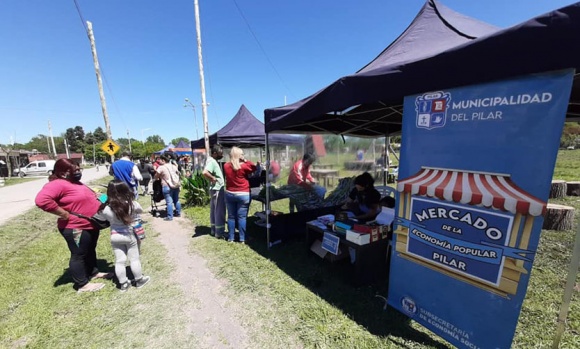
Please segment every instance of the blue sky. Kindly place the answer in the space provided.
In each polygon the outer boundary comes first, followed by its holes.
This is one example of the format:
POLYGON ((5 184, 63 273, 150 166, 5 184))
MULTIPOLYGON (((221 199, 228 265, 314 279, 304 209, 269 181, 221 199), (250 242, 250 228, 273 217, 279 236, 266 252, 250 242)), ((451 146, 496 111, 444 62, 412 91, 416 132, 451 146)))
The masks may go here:
MULTIPOLYGON (((206 95, 208 106, 209 132, 213 133, 226 124, 243 104, 259 119, 263 120, 263 109, 288 104, 311 94, 342 76, 355 72, 374 58, 408 26, 424 3, 420 0, 317 0, 268 1, 264 0, 199 0, 206 95)), ((128 129, 131 137, 140 140, 156 133, 167 142, 176 137, 197 138, 193 109, 183 107, 186 96, 196 107, 197 133, 203 137, 201 98, 193 0, 76 0, 84 19, 92 22, 101 69, 113 138, 126 137, 128 129)), ((0 143, 26 142, 35 135, 48 133, 48 120, 52 123, 53 135, 60 135, 69 127, 80 125, 88 132, 104 124, 89 41, 73 0, 3 0, 0 5, 0 143)), ((443 4, 459 12, 500 27, 507 27, 574 2, 570 0, 442 0, 443 4)))

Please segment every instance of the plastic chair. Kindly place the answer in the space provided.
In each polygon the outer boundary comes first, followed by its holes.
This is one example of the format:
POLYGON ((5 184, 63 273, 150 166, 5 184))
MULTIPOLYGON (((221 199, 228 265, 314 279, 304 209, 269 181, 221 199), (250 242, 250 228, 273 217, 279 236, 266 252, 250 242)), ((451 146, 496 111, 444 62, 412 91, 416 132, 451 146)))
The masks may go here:
POLYGON ((381 198, 388 196, 395 197, 396 193, 395 195, 396 191, 395 188, 388 186, 375 186, 375 189, 381 194, 381 198))

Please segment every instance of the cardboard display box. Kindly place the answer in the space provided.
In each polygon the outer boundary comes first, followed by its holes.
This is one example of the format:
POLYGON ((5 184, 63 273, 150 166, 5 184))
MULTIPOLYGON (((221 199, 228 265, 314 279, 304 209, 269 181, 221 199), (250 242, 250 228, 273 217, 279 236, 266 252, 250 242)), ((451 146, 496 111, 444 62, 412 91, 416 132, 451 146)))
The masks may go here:
POLYGON ((362 233, 350 230, 347 230, 346 235, 346 240, 350 241, 358 245, 363 245, 368 244, 372 241, 370 241, 371 237, 371 234, 366 233, 362 233))

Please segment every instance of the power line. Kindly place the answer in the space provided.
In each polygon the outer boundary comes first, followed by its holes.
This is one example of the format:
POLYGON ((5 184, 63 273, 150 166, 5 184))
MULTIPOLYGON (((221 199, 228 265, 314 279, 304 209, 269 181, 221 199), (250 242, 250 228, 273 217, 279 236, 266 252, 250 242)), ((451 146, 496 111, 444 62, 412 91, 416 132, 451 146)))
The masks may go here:
MULTIPOLYGON (((128 129, 127 125, 119 109, 113 94, 112 89, 108 83, 104 69, 102 66, 101 62, 99 62, 100 69, 102 78, 103 78, 106 87, 109 92, 114 108, 117 112, 117 114, 121 121, 125 129, 128 129)), ((90 38, 88 32, 88 28, 85 20, 77 0, 73 0, 78 14, 81 21, 86 34, 87 34, 87 38, 90 43, 90 38)))
POLYGON ((239 6, 236 0, 232 0, 241 16, 260 49, 266 58, 271 67, 280 80, 282 84, 293 98, 296 99, 294 95, 288 86, 285 82, 271 60, 252 29, 248 21, 239 6))

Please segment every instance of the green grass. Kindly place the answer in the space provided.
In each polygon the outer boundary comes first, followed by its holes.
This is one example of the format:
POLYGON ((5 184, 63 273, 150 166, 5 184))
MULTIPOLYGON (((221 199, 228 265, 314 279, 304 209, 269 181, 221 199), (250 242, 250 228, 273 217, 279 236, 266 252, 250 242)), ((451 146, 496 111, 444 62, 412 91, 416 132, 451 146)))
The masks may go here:
MULTIPOLYGON (((354 288, 348 281, 349 262, 325 262, 310 252, 301 238, 267 249, 264 230, 248 222, 248 245, 232 244, 208 236, 209 208, 186 208, 185 213, 196 225, 196 238, 191 239, 189 249, 207 260, 208 266, 222 282, 224 295, 241 310, 235 312, 237 319, 247 331, 250 348, 448 348, 445 342, 396 311, 385 307, 382 298, 388 294, 386 282, 354 288)), ((154 238, 159 234, 146 225, 147 237, 143 244, 142 262, 145 273, 153 276, 153 282, 145 288, 121 294, 109 283, 104 290, 90 294, 76 294, 72 289, 72 281, 67 273, 69 253, 55 226, 55 217, 33 208, 0 228, 0 348, 74 348, 80 343, 89 348, 112 347, 195 348, 197 341, 194 334, 187 335, 187 319, 180 306, 188 299, 170 276, 173 266, 167 263, 166 249, 154 238)), ((528 290, 515 335, 513 348, 546 348, 551 346, 561 302, 575 235, 580 219, 580 197, 570 197, 555 202, 575 207, 577 211, 574 230, 561 232, 543 230, 528 290)), ((560 348, 580 348, 580 299, 577 290, 573 297, 566 330, 560 348)), ((580 172, 573 173, 580 161, 573 156, 576 151, 561 151, 555 175, 570 170, 569 180, 580 180, 580 172)), ((98 250, 98 257, 102 268, 112 268, 113 256, 105 230, 101 235, 98 250)), ((273 202, 273 210, 288 212, 287 199, 273 202)), ((255 201, 251 206, 250 216, 262 207, 255 201)), ((149 197, 139 199, 146 208, 149 197)))
POLYGON ((5 184, 3 185, 8 186, 26 182, 37 180, 43 177, 27 177, 23 178, 17 177, 13 177, 9 178, 7 177, 3 179, 5 179, 5 184))
POLYGON ((557 162, 555 168, 553 178, 556 179, 570 181, 580 181, 580 149, 573 150, 560 150, 558 154, 557 162))
MULTIPOLYGON (((157 234, 146 226, 148 237, 142 245, 142 260, 144 272, 152 276, 154 281, 143 290, 134 290, 121 294, 110 281, 104 289, 95 293, 76 294, 72 287, 72 281, 66 271, 70 254, 63 239, 56 229, 56 216, 33 209, 0 227, 0 318, 0 348, 75 348, 80 346, 88 348, 104 348, 151 347, 160 348, 195 347, 196 339, 185 334, 184 330, 187 319, 179 309, 186 299, 179 288, 169 277, 172 267, 168 264, 164 249, 154 238, 157 234)), ((114 258, 110 247, 108 230, 101 232, 97 253, 101 270, 112 269, 114 258)))

